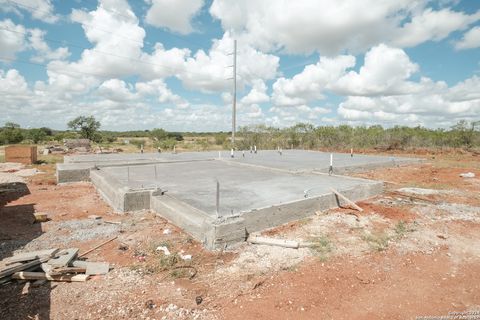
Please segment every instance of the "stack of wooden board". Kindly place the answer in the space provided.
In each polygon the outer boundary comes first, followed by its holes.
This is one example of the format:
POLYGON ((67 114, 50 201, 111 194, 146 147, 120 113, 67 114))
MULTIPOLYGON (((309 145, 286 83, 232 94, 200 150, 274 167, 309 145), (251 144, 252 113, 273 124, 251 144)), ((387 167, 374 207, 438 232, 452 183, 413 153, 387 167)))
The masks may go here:
POLYGON ((37 280, 60 281, 77 282, 86 281, 90 275, 98 275, 108 273, 110 267, 108 263, 77 260, 78 252, 78 248, 72 248, 61 250, 55 248, 51 249, 20 253, 0 261, 0 283, 4 283, 13 279, 30 280, 37 280))

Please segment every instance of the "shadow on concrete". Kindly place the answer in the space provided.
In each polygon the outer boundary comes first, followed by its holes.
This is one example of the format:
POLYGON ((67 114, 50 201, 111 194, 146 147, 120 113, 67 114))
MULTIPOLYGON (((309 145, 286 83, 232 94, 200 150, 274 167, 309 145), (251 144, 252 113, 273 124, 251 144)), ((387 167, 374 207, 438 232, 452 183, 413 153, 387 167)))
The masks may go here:
MULTIPOLYGON (((11 202, 31 193, 25 183, 4 183, 0 185, 0 260, 13 255, 14 251, 20 249, 34 239, 38 237, 42 234, 41 223, 35 223, 34 212, 34 204, 12 204, 11 202)), ((0 319, 50 319, 50 294, 51 288, 48 282, 40 286, 36 287, 31 284, 27 293, 24 288, 27 282, 21 283, 18 281, 10 281, 0 286, 0 319)))

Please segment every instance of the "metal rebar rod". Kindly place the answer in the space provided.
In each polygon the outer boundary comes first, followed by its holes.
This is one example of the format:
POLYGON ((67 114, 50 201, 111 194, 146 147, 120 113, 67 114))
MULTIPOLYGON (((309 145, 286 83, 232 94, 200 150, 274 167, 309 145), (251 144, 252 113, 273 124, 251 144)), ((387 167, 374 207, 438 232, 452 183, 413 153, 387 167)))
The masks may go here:
POLYGON ((216 180, 216 212, 218 219, 220 216, 219 210, 220 200, 220 185, 218 180, 216 180))

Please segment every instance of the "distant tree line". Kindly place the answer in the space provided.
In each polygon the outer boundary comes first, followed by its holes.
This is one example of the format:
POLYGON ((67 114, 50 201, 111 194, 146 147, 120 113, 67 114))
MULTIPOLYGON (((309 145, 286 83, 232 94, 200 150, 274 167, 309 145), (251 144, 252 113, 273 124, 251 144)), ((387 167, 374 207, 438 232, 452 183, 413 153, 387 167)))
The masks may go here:
POLYGON ((390 128, 384 128, 380 125, 370 126, 360 126, 354 127, 346 125, 334 126, 320 126, 316 127, 310 124, 300 123, 288 128, 281 129, 262 125, 243 127, 239 129, 237 147, 241 149, 247 149, 254 144, 260 149, 289 148, 296 148, 315 149, 324 148, 339 149, 362 148, 376 148, 386 150, 418 148, 459 147, 467 148, 480 147, 480 121, 474 122, 460 121, 448 130, 442 129, 430 129, 418 126, 418 127, 397 126, 390 128))
MULTIPOLYGON (((480 121, 472 122, 463 120, 448 129, 430 129, 423 127, 396 126, 391 128, 384 128, 380 125, 370 126, 351 126, 347 125, 333 126, 315 126, 311 124, 301 123, 285 128, 278 128, 261 125, 241 127, 237 134, 236 148, 248 150, 250 146, 256 145, 259 149, 292 148, 317 149, 325 148, 340 149, 376 148, 386 150, 393 150, 413 148, 434 148, 451 147, 474 148, 480 147, 480 121)), ((147 138, 153 140, 154 147, 164 149, 170 149, 180 141, 189 136, 202 137, 200 143, 221 145, 225 148, 231 148, 230 132, 205 132, 201 133, 179 132, 169 132, 159 128, 148 130, 126 131, 100 131, 100 123, 92 116, 82 116, 74 119, 68 123, 69 131, 52 130, 46 127, 29 129, 21 128, 18 124, 10 122, 5 123, 0 129, 0 145, 23 143, 42 143, 55 142, 59 143, 68 138, 87 138, 95 142, 109 144, 120 138, 147 138)), ((145 140, 135 139, 134 144, 145 145, 145 140)))
MULTIPOLYGON (((168 132, 162 129, 158 129, 139 131, 126 131, 122 132, 116 131, 100 131, 101 123, 92 116, 79 116, 67 123, 68 128, 72 130, 65 131, 53 130, 46 127, 29 129, 21 128, 20 125, 12 122, 6 122, 3 127, 0 127, 0 145, 24 143, 32 143, 36 144, 41 143, 55 142, 59 143, 66 139, 85 138, 97 143, 113 143, 119 138, 151 138, 154 142, 155 146, 165 148, 171 148, 178 141, 182 141, 183 137, 182 133, 176 132, 168 132)), ((144 144, 143 140, 134 140, 139 146, 144 144)))

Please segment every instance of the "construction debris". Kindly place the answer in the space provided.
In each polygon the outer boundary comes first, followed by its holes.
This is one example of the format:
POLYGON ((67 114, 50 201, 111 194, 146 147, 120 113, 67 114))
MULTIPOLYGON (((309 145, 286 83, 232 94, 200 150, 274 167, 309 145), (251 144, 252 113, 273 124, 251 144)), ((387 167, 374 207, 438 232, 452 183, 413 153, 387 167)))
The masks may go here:
POLYGON ((350 200, 339 192, 333 188, 330 188, 330 189, 336 196, 340 198, 346 202, 355 209, 361 212, 363 212, 363 209, 356 204, 352 201, 350 200))
POLYGON ((34 215, 35 221, 33 222, 44 222, 48 221, 48 215, 45 213, 34 213, 34 215))
MULTIPOLYGON (((109 263, 77 260, 79 248, 71 248, 60 250, 56 248, 51 249, 20 253, 0 261, 0 283, 5 283, 13 279, 22 280, 35 280, 35 285, 39 285, 45 281, 82 282, 86 281, 90 275, 103 275, 108 273, 110 268, 109 263)), ((98 246, 90 250, 95 250, 98 246)))
POLYGON ((287 248, 291 248, 298 249, 299 247, 299 242, 297 241, 291 240, 277 239, 258 236, 252 235, 250 235, 247 240, 248 243, 255 244, 278 246, 287 248))
POLYGON ((85 270, 84 272, 88 275, 103 275, 108 273, 110 268, 108 263, 100 262, 90 262, 78 260, 72 263, 73 266, 85 270))
POLYGON ((68 275, 54 276, 41 272, 16 272, 12 277, 13 279, 32 280, 43 280, 56 281, 79 282, 84 282, 89 279, 89 275, 84 274, 72 275, 68 275))
POLYGON ((458 176, 465 178, 473 178, 475 177, 475 173, 471 172, 466 172, 468 173, 462 173, 458 176))
POLYGON ((414 198, 414 200, 418 200, 427 202, 436 203, 436 201, 435 200, 424 197, 418 196, 414 196, 409 194, 405 194, 399 191, 390 191, 392 194, 403 197, 408 198, 409 198, 412 202, 414 198))
POLYGON ((120 225, 122 223, 119 221, 115 221, 107 220, 102 221, 105 223, 110 224, 120 225))
POLYGON ((77 248, 71 248, 69 249, 63 250, 59 252, 56 256, 50 260, 49 260, 48 264, 54 267, 62 267, 66 266, 77 257, 79 249, 77 248))
POLYGON ((65 139, 64 142, 65 147, 69 150, 71 150, 81 152, 86 152, 90 151, 91 147, 91 143, 89 139, 65 139))
POLYGON ((118 237, 116 236, 112 238, 106 241, 105 241, 98 245, 88 250, 80 255, 79 258, 82 257, 95 250, 112 241, 116 239, 118 237))
POLYGON ((54 256, 59 250, 60 249, 49 249, 47 250, 42 250, 23 253, 17 254, 15 256, 11 257, 5 259, 6 264, 10 264, 16 262, 24 262, 42 258, 46 257, 49 258, 54 256))
POLYGON ((171 254, 169 250, 166 246, 160 246, 156 248, 156 251, 163 251, 164 255, 168 255, 167 256, 171 254))

